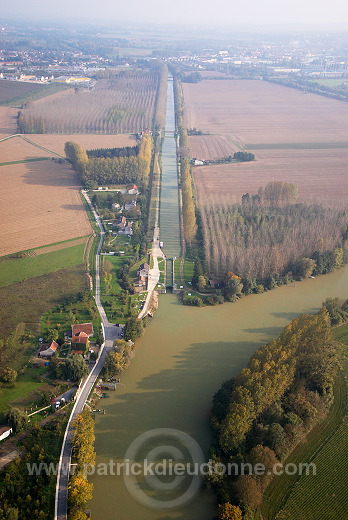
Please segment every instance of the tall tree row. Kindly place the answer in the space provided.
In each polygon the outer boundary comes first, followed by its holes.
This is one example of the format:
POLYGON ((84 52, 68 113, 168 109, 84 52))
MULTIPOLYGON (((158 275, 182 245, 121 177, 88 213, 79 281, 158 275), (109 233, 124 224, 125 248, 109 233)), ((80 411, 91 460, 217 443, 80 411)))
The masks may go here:
POLYGON ((150 169, 152 153, 152 135, 143 135, 138 150, 138 156, 100 157, 94 157, 88 158, 87 152, 80 147, 77 143, 69 142, 65 143, 65 154, 75 170, 80 176, 83 185, 89 188, 96 184, 114 184, 136 182, 142 181, 146 186, 150 169))
POLYGON ((297 203, 284 205, 284 198, 278 198, 279 205, 267 205, 255 204, 253 199, 248 203, 232 205, 219 203, 202 205, 200 211, 203 230, 206 265, 211 276, 223 279, 225 273, 231 271, 242 277, 250 277, 262 280, 275 274, 283 276, 290 272, 294 275, 303 277, 330 272, 342 266, 347 259, 347 237, 348 211, 343 209, 325 208, 317 204, 309 205, 297 203))
POLYGON ((160 77, 155 107, 154 123, 153 126, 154 131, 158 132, 163 130, 165 126, 166 108, 167 93, 168 77, 168 68, 166 64, 160 61, 160 77))
POLYGON ((185 241, 190 245, 195 238, 197 231, 197 224, 192 182, 190 162, 189 141, 186 127, 184 125, 184 103, 182 85, 178 78, 174 75, 174 90, 175 106, 176 124, 178 129, 179 141, 179 148, 178 152, 180 163, 180 170, 182 194, 182 210, 184 233, 185 241))

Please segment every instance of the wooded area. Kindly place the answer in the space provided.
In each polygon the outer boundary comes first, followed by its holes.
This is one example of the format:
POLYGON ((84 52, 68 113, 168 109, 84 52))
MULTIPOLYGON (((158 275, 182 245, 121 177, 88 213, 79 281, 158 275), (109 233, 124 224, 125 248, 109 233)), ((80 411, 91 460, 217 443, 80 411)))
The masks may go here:
MULTIPOLYGON (((143 182, 146 187, 151 163, 153 142, 151 135, 143 135, 137 148, 138 153, 137 156, 129 155, 122 156, 122 152, 116 152, 112 148, 113 157, 89 157, 87 152, 76 143, 70 141, 65 144, 65 151, 67 159, 70 161, 74 169, 80 176, 82 184, 88 188, 92 188, 96 185, 122 184, 132 182, 143 182)), ((108 155, 108 150, 105 148, 104 155, 108 155)))
POLYGON ((178 78, 174 75, 174 90, 175 106, 176 124, 178 128, 179 138, 179 148, 178 152, 180 164, 180 177, 182 193, 182 207, 184 234, 185 239, 188 244, 191 244, 195 237, 197 232, 197 226, 193 193, 192 181, 189 152, 189 144, 187 130, 184 124, 184 105, 182 87, 178 78))
MULTIPOLYGON (((220 503, 230 502, 239 505, 247 515, 256 510, 261 503, 262 493, 272 478, 272 469, 277 462, 283 459, 317 422, 323 419, 333 401, 333 384, 337 373, 340 351, 339 345, 333 340, 330 315, 325 306, 315 315, 301 315, 285 328, 279 338, 257 350, 246 367, 237 378, 225 381, 213 398, 212 421, 216 439, 212 448, 214 461, 235 462, 237 466, 244 462, 249 462, 254 469, 256 463, 262 463, 268 471, 261 475, 256 475, 254 470, 244 475, 237 470, 233 476, 213 476, 210 481, 218 496, 220 503)), ((348 302, 341 302, 346 306, 348 302)))
POLYGON ((243 204, 225 205, 209 204, 201 206, 200 213, 203 231, 206 266, 210 276, 222 279, 227 272, 231 271, 241 277, 250 277, 261 280, 273 274, 307 276, 329 272, 340 267, 347 261, 348 213, 346 209, 326 208, 318 204, 291 203, 296 196, 296 186, 283 183, 272 183, 260 189, 257 195, 245 194, 242 199, 243 204), (298 262, 304 258, 311 258, 316 262, 309 274, 298 262))

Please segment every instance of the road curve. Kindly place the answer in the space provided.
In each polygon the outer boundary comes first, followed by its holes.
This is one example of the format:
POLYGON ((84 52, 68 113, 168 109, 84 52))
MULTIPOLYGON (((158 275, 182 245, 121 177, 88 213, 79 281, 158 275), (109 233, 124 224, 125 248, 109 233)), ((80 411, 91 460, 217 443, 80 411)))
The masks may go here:
POLYGON ((72 410, 64 436, 58 467, 56 488, 54 520, 67 520, 67 514, 68 485, 72 450, 73 430, 73 422, 77 415, 81 413, 88 397, 97 379, 102 368, 108 351, 112 348, 114 340, 119 338, 119 329, 113 324, 108 321, 105 311, 100 300, 100 283, 99 266, 100 253, 104 238, 104 228, 101 220, 93 208, 91 202, 87 193, 83 189, 82 193, 91 209, 100 229, 100 239, 97 251, 96 262, 96 278, 95 297, 96 305, 101 316, 104 341, 101 347, 98 358, 87 378, 79 390, 77 394, 74 406, 72 410))

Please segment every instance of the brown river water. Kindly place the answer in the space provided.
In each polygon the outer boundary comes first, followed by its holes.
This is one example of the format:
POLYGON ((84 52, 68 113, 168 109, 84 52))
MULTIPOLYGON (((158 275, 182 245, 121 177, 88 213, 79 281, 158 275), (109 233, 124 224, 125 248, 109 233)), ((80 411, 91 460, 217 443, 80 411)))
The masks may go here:
MULTIPOLYGON (((152 439, 149 445, 142 439, 137 443, 144 445, 142 457, 151 451, 160 459, 164 457, 162 448, 156 451, 156 447, 171 444, 178 448, 182 439, 170 441, 163 432, 150 432, 159 428, 175 429, 190 435, 207 455, 211 437, 209 426, 209 414, 212 397, 223 381, 237 374, 247 363, 252 353, 261 345, 278 336, 283 327, 301 313, 315 313, 327 296, 348 298, 348 266, 334 273, 283 287, 263 294, 244 297, 236 303, 227 303, 215 307, 195 308, 182 306, 177 296, 169 294, 160 296, 160 304, 156 316, 148 326, 143 337, 136 342, 135 356, 129 368, 122 376, 116 392, 109 392, 109 398, 101 400, 99 406, 106 409, 106 415, 96 414, 96 434, 97 470, 101 473, 107 472, 101 464, 122 461, 129 446, 142 433, 149 432, 152 439)), ((164 491, 153 490, 151 482, 139 481, 140 490, 129 493, 122 476, 112 475, 108 469, 108 475, 93 475, 88 479, 94 484, 93 499, 90 506, 93 520, 209 520, 213 518, 215 503, 212 493, 204 488, 193 494, 193 499, 179 507, 166 509, 166 503, 157 508, 159 496, 167 496, 164 491), (146 505, 139 497, 145 494, 155 499, 154 504, 146 505)), ((169 482, 172 477, 167 476, 163 480, 169 482)))

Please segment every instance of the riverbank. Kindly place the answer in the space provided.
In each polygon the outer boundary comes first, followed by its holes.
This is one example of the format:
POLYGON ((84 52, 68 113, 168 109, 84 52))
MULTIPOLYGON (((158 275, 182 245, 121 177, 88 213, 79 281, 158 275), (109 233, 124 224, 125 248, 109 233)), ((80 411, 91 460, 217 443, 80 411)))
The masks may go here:
MULTIPOLYGON (((277 337, 286 324, 301 313, 316 313, 327 296, 346 298, 348 290, 348 267, 319 278, 305 280, 295 286, 285 286, 260 295, 251 295, 236 302, 213 307, 196 308, 182 306, 177 295, 160 295, 160 303, 155 320, 151 321, 145 331, 144 336, 137 341, 134 360, 122 377, 123 385, 105 401, 106 415, 96 417, 96 441, 97 463, 123 459, 129 444, 142 433, 157 428, 174 428, 187 433, 195 439, 207 455, 211 441, 209 418, 212 397, 223 381, 239 373, 259 346, 277 337)), ((100 520, 117 515, 119 520, 141 517, 145 520, 163 520, 163 511, 144 508, 129 495, 122 478, 110 475, 94 476, 90 477, 94 485, 93 499, 91 503, 93 519, 100 520)), ((167 518, 186 520, 211 520, 214 515, 215 499, 208 490, 204 489, 193 502, 182 509, 165 513, 167 518)))

